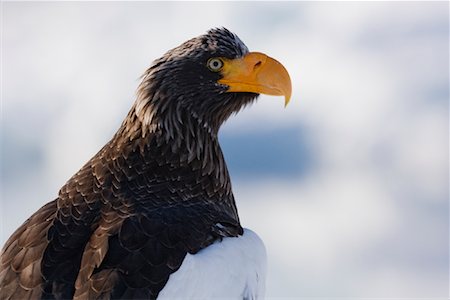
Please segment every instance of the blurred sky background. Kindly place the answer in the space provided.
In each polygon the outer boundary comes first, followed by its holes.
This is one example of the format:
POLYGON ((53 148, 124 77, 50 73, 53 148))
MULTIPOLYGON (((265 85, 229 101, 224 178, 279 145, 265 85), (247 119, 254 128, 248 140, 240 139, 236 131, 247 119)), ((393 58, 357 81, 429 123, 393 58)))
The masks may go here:
POLYGON ((60 187, 111 138, 132 105, 140 76, 152 61, 189 38, 202 34, 210 28, 224 26, 238 34, 251 50, 266 53, 282 62, 290 72, 294 84, 291 102, 285 110, 282 97, 261 96, 257 103, 229 120, 221 131, 220 138, 232 178, 234 191, 243 225, 256 231, 266 243, 269 260, 267 294, 269 298, 400 298, 447 298, 449 293, 449 128, 449 3, 444 2, 131 2, 4 2, 2 15, 1 212, 1 244, 27 218, 42 205, 55 198, 60 187))

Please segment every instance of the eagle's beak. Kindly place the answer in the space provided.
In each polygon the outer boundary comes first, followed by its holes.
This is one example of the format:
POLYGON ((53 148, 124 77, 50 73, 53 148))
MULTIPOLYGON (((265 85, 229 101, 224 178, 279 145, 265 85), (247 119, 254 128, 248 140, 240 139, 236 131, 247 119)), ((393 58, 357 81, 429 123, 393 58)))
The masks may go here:
POLYGON ((225 59, 221 73, 223 76, 218 82, 229 87, 228 92, 251 92, 278 96, 282 95, 285 96, 285 106, 288 104, 291 96, 291 82, 289 74, 282 64, 276 60, 262 53, 256 52, 251 52, 241 58, 235 59, 225 59))

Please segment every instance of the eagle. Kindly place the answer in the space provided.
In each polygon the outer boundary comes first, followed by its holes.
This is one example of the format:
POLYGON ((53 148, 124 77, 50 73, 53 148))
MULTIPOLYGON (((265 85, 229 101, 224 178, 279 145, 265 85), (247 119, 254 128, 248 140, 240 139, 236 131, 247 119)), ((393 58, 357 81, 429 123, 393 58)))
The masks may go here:
POLYGON ((219 144, 218 135, 221 125, 233 114, 255 101, 260 94, 284 96, 286 105, 291 97, 291 81, 288 73, 280 62, 260 52, 250 52, 237 35, 224 28, 215 28, 202 35, 189 40, 155 60, 142 76, 135 101, 125 119, 110 141, 81 168, 60 190, 56 199, 41 207, 13 233, 2 249, 0 268, 0 299, 154 299, 230 297, 236 299, 254 299, 264 297, 265 255, 264 245, 256 233, 241 226, 226 163, 219 144))

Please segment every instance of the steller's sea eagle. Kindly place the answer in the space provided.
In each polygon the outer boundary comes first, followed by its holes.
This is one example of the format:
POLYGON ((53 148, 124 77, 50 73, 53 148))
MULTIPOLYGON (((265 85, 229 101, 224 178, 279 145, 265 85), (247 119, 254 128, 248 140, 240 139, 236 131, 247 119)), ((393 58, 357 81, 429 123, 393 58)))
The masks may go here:
POLYGON ((8 240, 1 252, 0 277, 0 299, 112 299, 172 299, 176 298, 209 299, 216 297, 239 299, 254 299, 263 297, 265 276, 265 247, 256 234, 241 227, 226 165, 218 140, 218 130, 228 117, 256 99, 258 94, 285 95, 286 105, 291 96, 291 82, 286 69, 278 62, 262 53, 250 52, 240 39, 225 28, 210 30, 205 34, 187 41, 155 61, 145 73, 137 91, 137 98, 126 118, 112 139, 61 188, 57 199, 43 206, 18 228, 8 240))

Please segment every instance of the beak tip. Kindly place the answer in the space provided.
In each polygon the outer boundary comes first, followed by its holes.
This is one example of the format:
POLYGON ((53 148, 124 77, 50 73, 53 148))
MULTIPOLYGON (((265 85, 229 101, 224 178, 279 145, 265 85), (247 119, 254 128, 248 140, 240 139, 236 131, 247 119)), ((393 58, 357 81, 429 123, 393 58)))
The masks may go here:
POLYGON ((286 108, 290 101, 291 97, 291 95, 289 94, 287 95, 285 95, 285 100, 284 107, 286 108))
POLYGON ((284 108, 286 108, 289 102, 289 100, 285 99, 284 108))

